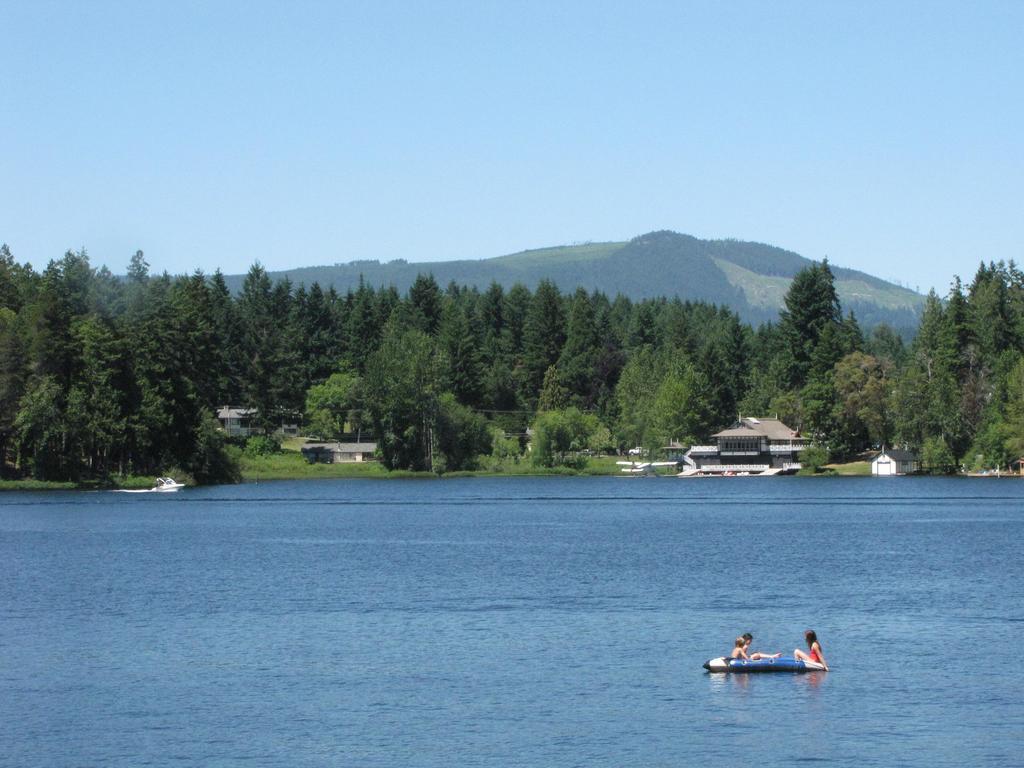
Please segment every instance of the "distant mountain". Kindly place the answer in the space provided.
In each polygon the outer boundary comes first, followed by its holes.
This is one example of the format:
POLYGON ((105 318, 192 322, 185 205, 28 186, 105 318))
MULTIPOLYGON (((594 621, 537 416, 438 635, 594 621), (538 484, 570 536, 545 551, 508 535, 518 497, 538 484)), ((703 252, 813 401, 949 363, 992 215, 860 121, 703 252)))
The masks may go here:
MULTIPOLYGON (((360 278, 373 287, 393 285, 403 294, 420 274, 431 273, 443 288, 450 282, 484 289, 493 281, 509 287, 518 281, 533 289, 542 278, 552 279, 565 292, 580 286, 614 296, 619 293, 636 300, 664 296, 727 305, 752 324, 776 319, 793 276, 813 262, 793 252, 760 243, 731 240, 705 240, 665 230, 642 235, 627 242, 592 243, 532 250, 494 258, 424 263, 361 261, 317 267, 307 267, 269 273, 275 281, 287 277, 297 285, 318 283, 326 290, 330 285, 342 293, 357 286, 360 278)), ((853 310, 865 329, 884 321, 897 328, 915 328, 925 299, 920 294, 859 271, 831 265, 844 311, 853 310)), ((244 276, 226 276, 230 289, 239 291, 244 276)))

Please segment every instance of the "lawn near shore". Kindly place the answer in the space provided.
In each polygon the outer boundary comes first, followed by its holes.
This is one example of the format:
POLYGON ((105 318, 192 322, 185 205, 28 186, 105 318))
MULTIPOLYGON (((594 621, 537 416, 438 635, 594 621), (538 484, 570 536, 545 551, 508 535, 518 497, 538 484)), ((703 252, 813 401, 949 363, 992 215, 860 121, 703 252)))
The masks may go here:
MULTIPOLYGON (((301 456, 300 449, 304 441, 300 438, 286 441, 280 453, 262 456, 241 455, 239 459, 243 482, 256 482, 265 480, 349 478, 372 478, 434 477, 432 472, 389 471, 378 461, 326 464, 310 464, 301 456)), ((445 477, 524 475, 618 475, 621 468, 615 463, 621 459, 613 456, 590 457, 582 471, 563 467, 551 468, 537 467, 524 457, 517 462, 486 463, 478 470, 445 473, 445 477)))
MULTIPOLYGON (((373 461, 331 464, 318 463, 312 464, 306 461, 298 450, 287 448, 276 454, 261 456, 242 455, 239 460, 243 482, 250 482, 266 480, 301 479, 314 479, 356 477, 382 478, 395 476, 395 473, 389 473, 379 461, 373 461)), ((410 476, 417 473, 404 473, 410 476)))
POLYGON ((829 470, 834 474, 844 476, 871 476, 871 462, 867 461, 854 461, 856 462, 829 464, 823 468, 829 470))

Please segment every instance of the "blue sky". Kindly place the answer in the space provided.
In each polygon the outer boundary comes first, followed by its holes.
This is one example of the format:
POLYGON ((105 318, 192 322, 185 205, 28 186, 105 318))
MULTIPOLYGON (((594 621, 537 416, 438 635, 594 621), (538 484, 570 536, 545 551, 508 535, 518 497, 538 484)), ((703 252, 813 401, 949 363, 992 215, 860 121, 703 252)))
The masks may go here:
POLYGON ((483 257, 578 241, 621 240, 655 229, 766 242, 943 294, 955 273, 969 280, 981 259, 1024 259, 1024 3, 628 3, 368 2, 364 3, 0 2, 0 235, 18 258, 40 267, 70 248, 86 247, 93 262, 123 273, 132 252, 142 248, 154 271, 243 273, 255 260, 272 269, 366 259, 423 261, 483 257))

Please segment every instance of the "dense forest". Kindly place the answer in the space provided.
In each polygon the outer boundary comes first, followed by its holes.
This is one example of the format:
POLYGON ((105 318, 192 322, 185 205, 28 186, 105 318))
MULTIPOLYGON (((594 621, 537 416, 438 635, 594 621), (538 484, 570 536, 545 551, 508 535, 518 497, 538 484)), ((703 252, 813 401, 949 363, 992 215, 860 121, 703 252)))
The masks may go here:
POLYGON ((386 467, 444 472, 525 460, 545 466, 580 463, 589 452, 698 442, 743 415, 776 415, 815 440, 814 463, 847 458, 881 443, 916 448, 931 471, 951 471, 958 466, 1003 466, 1024 453, 1024 275, 1011 263, 982 265, 967 289, 957 280, 944 300, 931 293, 911 344, 883 324, 864 334, 853 313, 843 313, 828 262, 814 264, 795 275, 777 321, 752 328, 727 307, 669 298, 638 300, 580 289, 565 295, 549 280, 528 288, 441 286, 430 275, 420 275, 406 293, 362 283, 345 293, 272 281, 259 265, 253 266, 237 294, 230 292, 222 275, 151 276, 142 253, 134 254, 124 278, 91 266, 86 252, 69 252, 39 272, 0 247, 0 463, 5 477, 107 481, 118 476, 180 470, 202 483, 235 479, 237 450, 217 427, 216 408, 228 404, 252 408, 266 437, 251 442, 265 446, 281 423, 301 418, 306 435, 328 439, 356 433, 373 435, 386 467))

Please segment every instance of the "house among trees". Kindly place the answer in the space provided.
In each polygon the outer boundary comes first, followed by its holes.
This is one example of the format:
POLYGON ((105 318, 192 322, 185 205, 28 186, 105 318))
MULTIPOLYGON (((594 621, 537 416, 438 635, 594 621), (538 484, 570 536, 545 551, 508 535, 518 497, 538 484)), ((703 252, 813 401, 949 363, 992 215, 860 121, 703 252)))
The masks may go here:
POLYGON ((344 463, 361 462, 373 460, 377 446, 375 442, 309 442, 301 447, 302 456, 310 463, 344 463))
POLYGON ((921 471, 920 458, 912 451, 887 448, 883 447, 882 451, 871 461, 871 475, 876 476, 890 476, 911 474, 921 471))
POLYGON ((252 433, 251 421, 255 410, 228 406, 218 409, 217 417, 222 429, 231 437, 249 437, 252 433))
MULTIPOLYGON (((258 413, 256 409, 233 406, 224 406, 218 409, 217 418, 223 430, 230 437, 248 437, 263 433, 256 423, 258 413)), ((300 426, 296 423, 287 423, 283 422, 275 432, 289 437, 298 435, 300 426)))
POLYGON ((682 475, 735 474, 779 474, 795 472, 801 468, 798 458, 798 453, 808 447, 809 441, 778 419, 742 417, 729 428, 713 435, 714 444, 692 446, 683 458, 688 466, 682 475))

